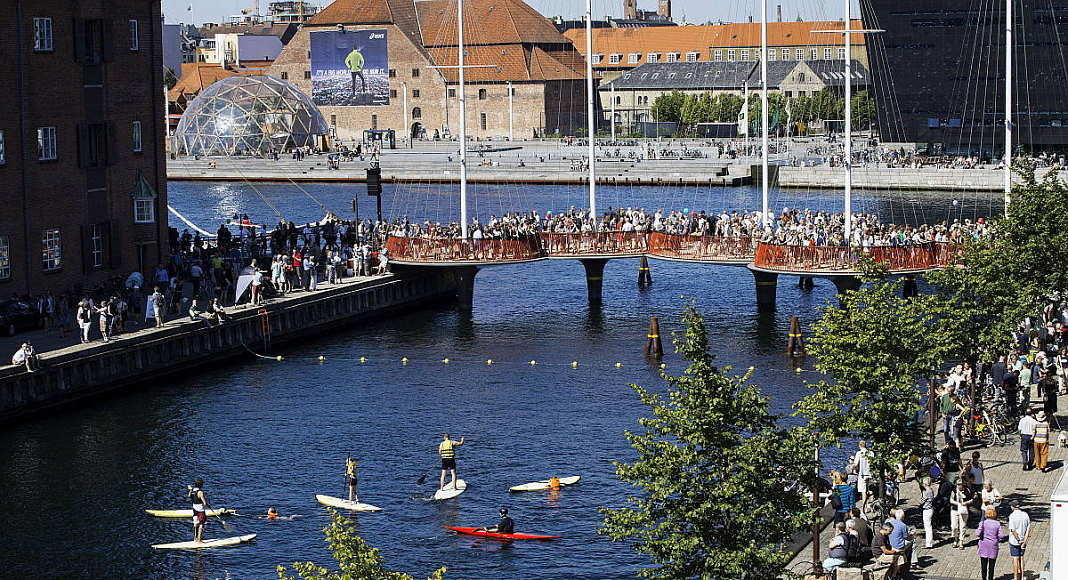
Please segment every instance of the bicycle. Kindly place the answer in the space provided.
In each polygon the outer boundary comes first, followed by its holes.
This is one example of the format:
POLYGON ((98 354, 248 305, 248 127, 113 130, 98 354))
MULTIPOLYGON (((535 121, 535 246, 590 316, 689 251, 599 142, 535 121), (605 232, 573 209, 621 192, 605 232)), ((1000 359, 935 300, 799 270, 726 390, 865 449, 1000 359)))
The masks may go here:
POLYGON ((991 420, 990 414, 985 410, 980 414, 973 414, 974 426, 974 435, 986 448, 995 445, 1001 446, 1007 444, 1003 428, 995 421, 991 420))

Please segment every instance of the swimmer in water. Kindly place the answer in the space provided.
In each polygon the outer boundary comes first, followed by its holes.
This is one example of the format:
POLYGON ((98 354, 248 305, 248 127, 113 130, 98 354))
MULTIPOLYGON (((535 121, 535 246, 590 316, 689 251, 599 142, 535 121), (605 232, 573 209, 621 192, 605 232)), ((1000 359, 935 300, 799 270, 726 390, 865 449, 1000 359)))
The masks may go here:
POLYGON ((272 507, 267 510, 266 519, 271 520, 275 520, 279 518, 279 515, 276 508, 272 507))

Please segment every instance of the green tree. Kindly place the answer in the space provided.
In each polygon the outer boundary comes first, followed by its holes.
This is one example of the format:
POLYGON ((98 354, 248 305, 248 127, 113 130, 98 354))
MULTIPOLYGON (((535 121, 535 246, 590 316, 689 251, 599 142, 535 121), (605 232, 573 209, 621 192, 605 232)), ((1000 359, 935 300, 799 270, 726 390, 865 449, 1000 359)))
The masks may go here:
POLYGON ((632 385, 641 401, 653 415, 639 420, 643 432, 626 434, 639 456, 634 463, 616 463, 619 478, 641 489, 640 497, 629 497, 627 507, 602 510, 606 519, 600 532, 615 541, 630 541, 636 551, 648 555, 656 567, 641 569, 640 576, 648 578, 683 578, 763 580, 780 576, 791 556, 779 549, 790 535, 804 528, 809 519, 802 493, 784 491, 813 473, 812 443, 801 429, 787 430, 779 426, 779 417, 768 413, 768 399, 744 376, 729 375, 730 369, 718 370, 709 351, 705 322, 692 306, 684 310, 685 334, 675 340, 676 349, 690 364, 681 376, 664 375, 669 387, 663 395, 632 385))
POLYGON ((658 122, 681 122, 682 109, 687 99, 687 95, 678 90, 674 90, 669 93, 665 93, 657 96, 653 103, 651 111, 654 119, 658 122))
MULTIPOLYGON (((340 570, 333 571, 311 562, 296 562, 291 565, 297 576, 291 576, 288 569, 281 564, 277 568, 279 580, 412 580, 413 576, 403 573, 395 572, 385 569, 378 549, 368 546, 360 536, 356 534, 353 524, 331 508, 331 522, 324 530, 327 544, 340 570)), ((427 580, 441 580, 447 568, 441 566, 427 580)))
POLYGON ((738 121, 743 103, 742 96, 724 93, 715 97, 713 101, 713 119, 715 122, 728 123, 735 123, 738 121))
POLYGON ((814 390, 796 404, 796 414, 807 419, 809 429, 827 445, 839 445, 843 439, 853 437, 865 440, 873 454, 872 469, 878 480, 881 498, 886 474, 925 444, 922 429, 917 420, 922 394, 917 386, 919 381, 929 376, 931 370, 941 366, 952 351, 951 337, 956 334, 954 314, 940 297, 928 294, 906 299, 900 297, 901 281, 888 278, 886 269, 867 260, 863 279, 870 285, 840 295, 841 307, 825 307, 808 344, 816 359, 815 368, 830 378, 809 386, 814 390))
POLYGON ((864 129, 869 128, 875 117, 875 104, 868 91, 860 91, 852 96, 851 103, 852 121, 854 129, 864 129))

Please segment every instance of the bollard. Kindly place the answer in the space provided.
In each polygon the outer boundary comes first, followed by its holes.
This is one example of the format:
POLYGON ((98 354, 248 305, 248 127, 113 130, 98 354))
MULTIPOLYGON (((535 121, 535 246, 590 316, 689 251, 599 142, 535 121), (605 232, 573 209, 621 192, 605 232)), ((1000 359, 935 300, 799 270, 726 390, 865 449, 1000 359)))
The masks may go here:
POLYGON ((804 340, 801 331, 798 317, 796 315, 791 317, 788 345, 787 346, 787 354, 793 357, 800 357, 805 356, 804 340))
POLYGON ((658 317, 650 317, 649 330, 647 334, 647 340, 644 353, 646 357, 658 360, 663 357, 663 351, 662 342, 660 337, 660 333, 658 317))
POLYGON ((651 273, 646 255, 642 255, 639 263, 638 286, 642 287, 653 284, 652 283, 651 273))

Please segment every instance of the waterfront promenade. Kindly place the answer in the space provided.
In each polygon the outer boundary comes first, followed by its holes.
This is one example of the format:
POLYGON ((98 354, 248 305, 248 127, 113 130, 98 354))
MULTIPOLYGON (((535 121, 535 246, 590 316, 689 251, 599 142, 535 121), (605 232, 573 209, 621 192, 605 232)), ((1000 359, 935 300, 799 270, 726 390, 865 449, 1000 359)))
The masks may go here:
MULTIPOLYGON (((1012 501, 1020 501, 1031 518, 1032 528, 1025 560, 1025 580, 1039 579, 1049 560, 1050 549, 1049 502, 1051 494, 1064 472, 1068 456, 1068 449, 1050 445, 1050 459, 1052 470, 1046 473, 1037 470, 1023 471, 1018 446, 1019 437, 1013 434, 1006 445, 986 447, 967 441, 961 457, 970 457, 972 451, 980 451, 986 478, 1002 493, 1004 500, 999 511, 999 519, 1004 529, 1012 501)), ((917 530, 914 539, 919 561, 911 567, 912 577, 927 580, 971 580, 980 578, 980 562, 976 550, 975 530, 973 525, 964 550, 955 549, 951 537, 947 517, 936 518, 935 548, 924 549, 924 537, 919 504, 919 488, 909 471, 910 479, 901 485, 901 502, 898 508, 906 510, 906 523, 917 530)), ((1007 542, 1002 541, 995 569, 995 579, 1011 580, 1012 563, 1007 542)), ((805 545, 791 563, 790 569, 800 572, 807 570, 812 560, 811 543, 805 545)), ((823 530, 821 537, 820 557, 827 558, 827 545, 832 535, 832 527, 828 525, 823 530)), ((1064 423, 1063 413, 1059 418, 1064 423)))

